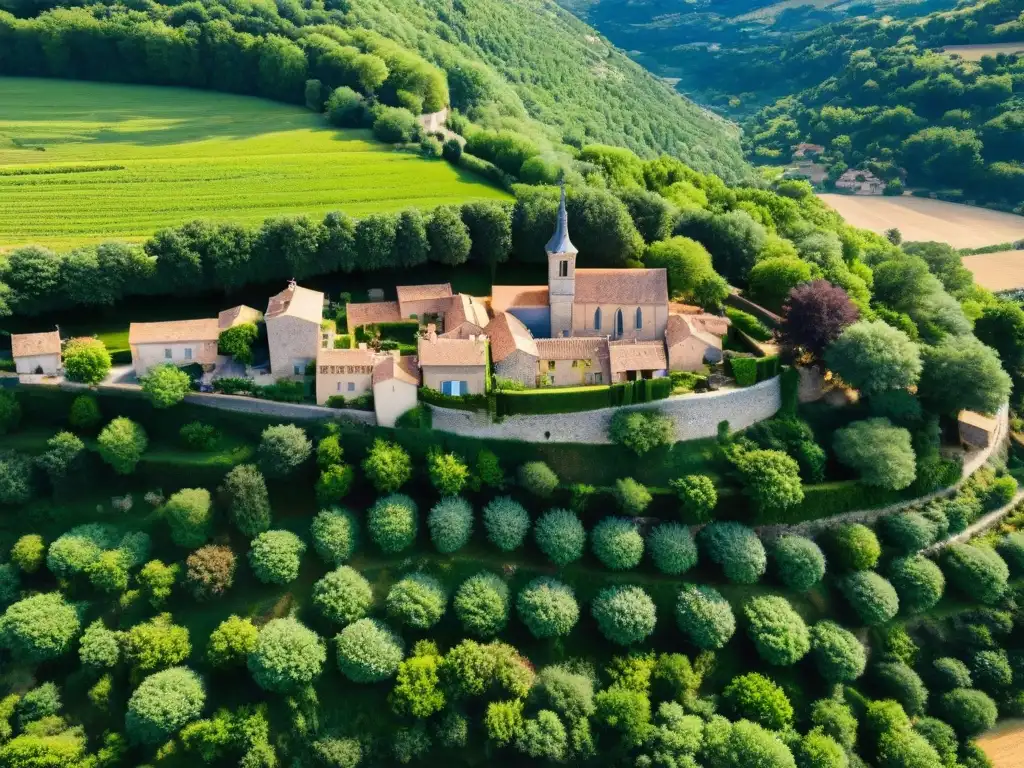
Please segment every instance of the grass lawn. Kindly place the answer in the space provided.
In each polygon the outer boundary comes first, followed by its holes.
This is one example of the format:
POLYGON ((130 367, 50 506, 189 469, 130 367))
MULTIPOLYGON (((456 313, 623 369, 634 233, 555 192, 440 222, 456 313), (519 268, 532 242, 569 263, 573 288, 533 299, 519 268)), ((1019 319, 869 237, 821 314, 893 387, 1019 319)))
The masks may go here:
POLYGON ((416 206, 423 208, 475 199, 510 199, 507 193, 443 161, 429 161, 373 140, 369 131, 332 129, 322 117, 302 108, 249 97, 186 89, 0 77, 0 248, 35 242, 60 249, 112 239, 141 240, 158 229, 198 218, 256 224, 271 216, 306 213, 317 216, 339 209, 355 216, 416 206))

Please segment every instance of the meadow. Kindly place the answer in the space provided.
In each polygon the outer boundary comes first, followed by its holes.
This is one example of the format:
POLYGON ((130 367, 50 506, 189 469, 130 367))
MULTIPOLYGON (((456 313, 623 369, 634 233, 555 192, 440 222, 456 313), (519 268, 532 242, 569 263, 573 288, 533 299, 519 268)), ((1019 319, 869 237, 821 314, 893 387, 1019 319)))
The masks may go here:
POLYGON ((61 249, 110 239, 141 240, 161 228, 197 218, 256 224, 270 216, 307 213, 316 217, 337 209, 355 216, 416 206, 426 208, 474 199, 506 199, 510 196, 475 176, 439 160, 427 160, 373 140, 369 131, 333 129, 322 117, 307 110, 255 98, 184 89, 0 77, 0 249, 34 242, 61 249))

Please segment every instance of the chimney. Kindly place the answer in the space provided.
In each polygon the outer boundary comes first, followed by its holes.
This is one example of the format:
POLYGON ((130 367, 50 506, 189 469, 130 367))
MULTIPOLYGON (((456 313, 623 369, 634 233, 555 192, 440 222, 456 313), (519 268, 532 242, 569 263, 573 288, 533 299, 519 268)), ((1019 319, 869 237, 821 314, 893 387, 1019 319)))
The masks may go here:
POLYGON ((288 289, 294 291, 294 290, 297 286, 297 282, 295 278, 291 278, 288 282, 288 289))
POLYGON ((436 324, 431 323, 427 325, 427 339, 432 343, 437 341, 436 324))

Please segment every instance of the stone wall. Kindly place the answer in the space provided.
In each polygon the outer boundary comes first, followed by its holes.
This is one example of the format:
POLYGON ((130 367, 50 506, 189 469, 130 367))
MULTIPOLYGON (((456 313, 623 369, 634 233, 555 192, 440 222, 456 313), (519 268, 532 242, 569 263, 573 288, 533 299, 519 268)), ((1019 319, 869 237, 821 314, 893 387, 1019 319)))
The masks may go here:
MULTIPOLYGON (((499 423, 491 423, 487 414, 431 406, 434 429, 472 437, 517 440, 529 442, 608 443, 608 423, 619 408, 609 408, 583 412, 543 415, 520 415, 507 417, 499 423)), ((718 422, 728 420, 732 429, 742 429, 773 416, 781 406, 780 378, 776 377, 748 388, 679 396, 651 403, 629 407, 638 410, 656 410, 672 418, 675 423, 676 440, 689 440, 716 436, 718 422)))

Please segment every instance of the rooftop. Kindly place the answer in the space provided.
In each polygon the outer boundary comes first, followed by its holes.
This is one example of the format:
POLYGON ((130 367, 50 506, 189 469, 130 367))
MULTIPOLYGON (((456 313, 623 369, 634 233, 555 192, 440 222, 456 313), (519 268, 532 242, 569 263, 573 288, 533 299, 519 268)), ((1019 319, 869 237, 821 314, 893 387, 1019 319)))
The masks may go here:
POLYGON ((420 338, 418 345, 418 357, 420 366, 484 366, 486 362, 486 342, 478 338, 474 339, 436 338, 420 338))
POLYGON ((259 322, 262 318, 262 313, 251 307, 244 305, 238 305, 222 311, 218 314, 218 326, 220 330, 225 330, 236 325, 259 322))
POLYGON ((220 329, 217 317, 200 319, 173 321, 137 323, 131 323, 129 329, 129 345, 157 343, 192 342, 217 341, 220 329))
POLYGON ((376 384, 392 380, 402 381, 416 386, 420 385, 420 374, 417 359, 413 356, 399 357, 388 355, 377 364, 373 371, 372 384, 376 384))
POLYGON ((370 324, 385 322, 397 322, 402 320, 398 302, 394 301, 358 303, 346 304, 346 319, 347 327, 351 331, 358 327, 370 324))
POLYGON ((660 341, 615 341, 609 343, 610 368, 613 375, 629 371, 658 370, 667 369, 668 365, 666 351, 664 343, 660 341))
POLYGON ((528 328, 516 317, 507 313, 498 313, 486 327, 484 331, 490 340, 492 358, 493 362, 499 362, 518 350, 533 356, 538 357, 538 344, 533 338, 528 328))
POLYGON ((728 319, 706 314, 694 315, 685 315, 671 314, 667 322, 665 336, 665 343, 670 347, 682 342, 691 336, 695 336, 704 342, 718 347, 721 342, 721 336, 727 332, 729 324, 728 319))
POLYGON ((11 335, 12 354, 13 358, 38 355, 57 354, 61 353, 61 343, 59 332, 55 330, 47 332, 11 335))
POLYGON ((667 273, 665 269, 620 269, 592 268, 576 270, 574 303, 635 305, 668 304, 667 273))
POLYGON ((322 292, 310 290, 299 286, 292 280, 287 288, 270 298, 265 318, 270 319, 283 316, 296 317, 310 321, 319 325, 322 319, 324 295, 322 292))
POLYGON ((958 419, 960 423, 975 427, 981 429, 987 433, 992 434, 997 430, 998 424, 997 419, 983 415, 973 411, 963 410, 959 414, 958 419))
POLYGON ((376 353, 371 349, 342 349, 322 348, 317 351, 317 364, 353 366, 372 366, 375 361, 376 353))
POLYGON ((412 301, 431 300, 451 297, 453 294, 450 283, 442 284, 430 284, 410 286, 398 286, 396 290, 399 303, 412 301))
POLYGON ((561 186, 561 191, 555 231, 545 247, 545 249, 548 253, 555 254, 570 253, 574 254, 578 253, 577 249, 572 243, 569 237, 566 204, 566 196, 564 182, 561 186))
POLYGON ((482 302, 473 297, 466 294, 460 293, 450 299, 449 306, 445 313, 444 322, 446 334, 456 330, 461 325, 468 322, 476 326, 482 330, 489 322, 489 318, 486 307, 482 302))
POLYGON ((548 286, 500 286, 496 285, 492 287, 491 308, 496 315, 511 308, 547 308, 549 304, 549 291, 548 286))
POLYGON ((608 340, 603 337, 566 337, 562 338, 541 339, 536 342, 539 358, 543 360, 574 360, 607 357, 608 353, 608 340))

